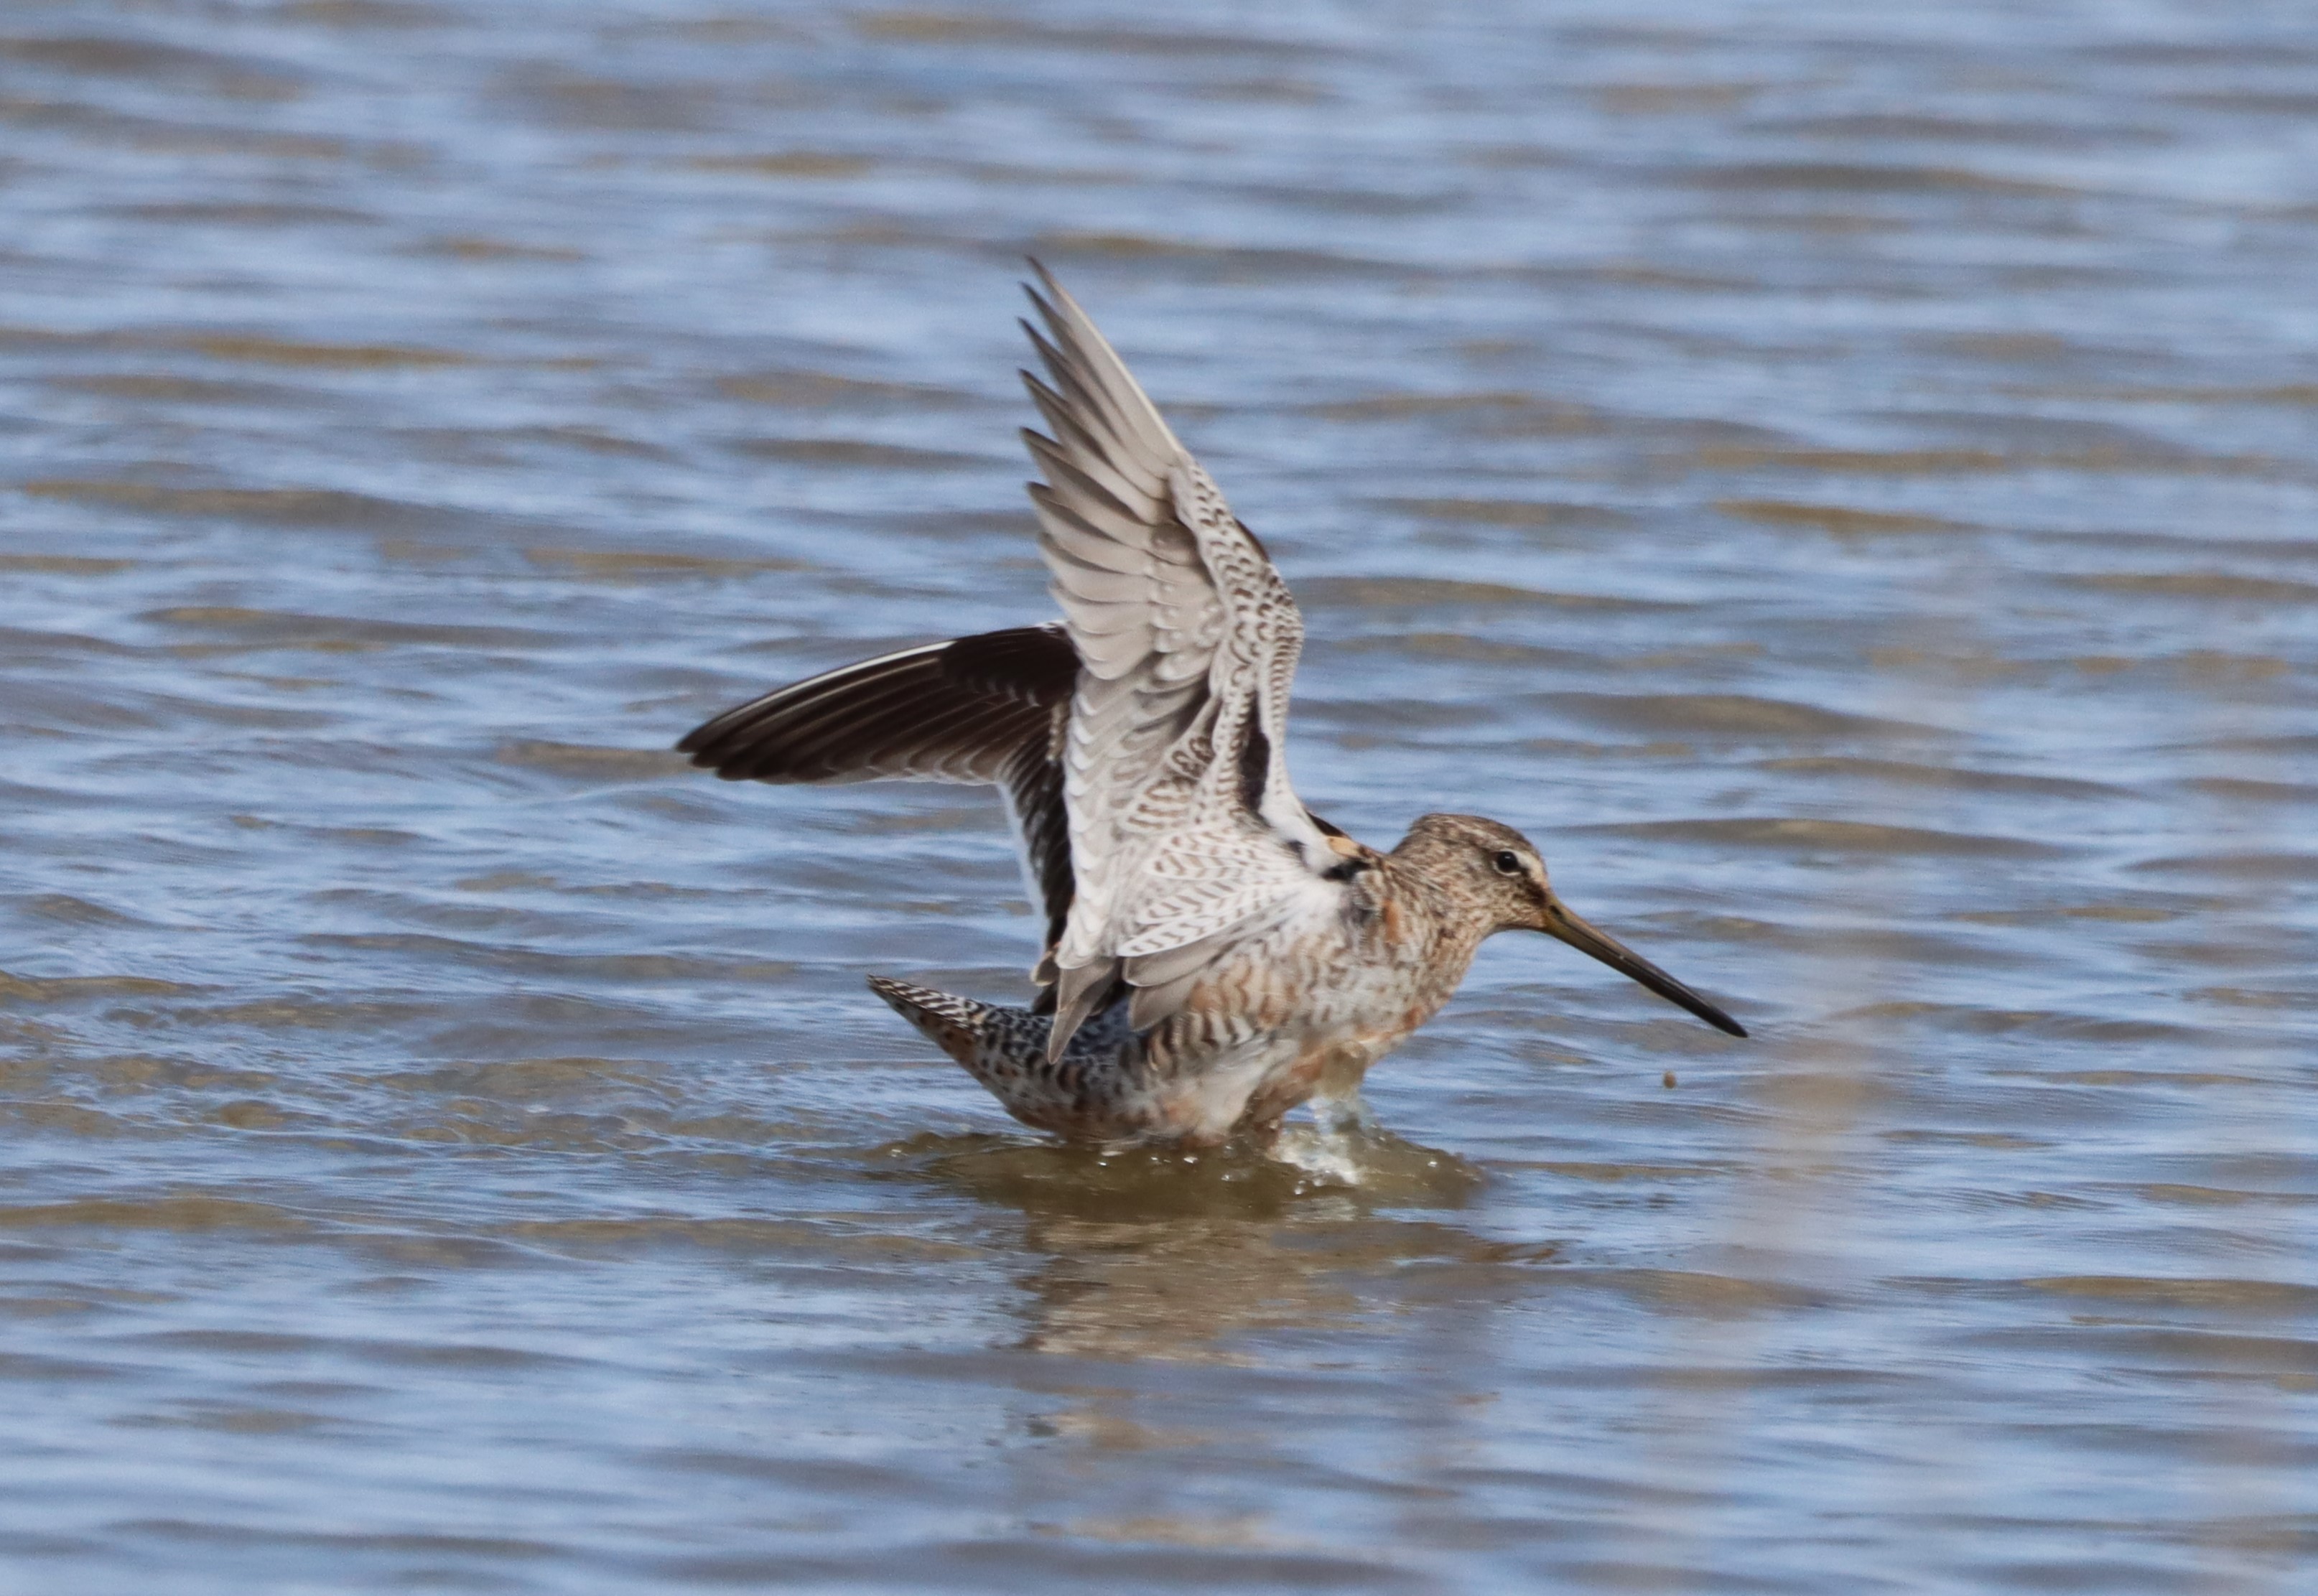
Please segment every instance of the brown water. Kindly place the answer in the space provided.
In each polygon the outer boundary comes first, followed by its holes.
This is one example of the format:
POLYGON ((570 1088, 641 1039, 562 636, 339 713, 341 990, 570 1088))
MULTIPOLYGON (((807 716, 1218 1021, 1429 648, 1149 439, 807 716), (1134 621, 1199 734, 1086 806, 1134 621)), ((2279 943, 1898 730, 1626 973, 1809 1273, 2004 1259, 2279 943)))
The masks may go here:
POLYGON ((15 0, 0 28, 0 1083, 9 1152, 0 1199, 0 1586, 21 1592, 660 1591, 664 1589, 2290 1592, 2318 1562, 2318 21, 2296 4, 1129 6, 1088 0, 924 11, 742 4, 15 0), (873 970, 1014 994, 1034 939, 993 802, 964 790, 725 787, 660 750, 704 714, 768 685, 898 643, 1047 615, 1020 491, 1017 260, 1035 247, 1090 304, 1278 555, 1310 621, 1294 766, 1314 807, 1375 843, 1438 805, 1499 815, 1541 838, 1568 899, 1754 1026, 1737 1045, 1554 946, 1493 944, 1456 1005, 1370 1081, 1384 1138, 1272 1165, 1082 1157, 1028 1136, 861 988, 873 970))

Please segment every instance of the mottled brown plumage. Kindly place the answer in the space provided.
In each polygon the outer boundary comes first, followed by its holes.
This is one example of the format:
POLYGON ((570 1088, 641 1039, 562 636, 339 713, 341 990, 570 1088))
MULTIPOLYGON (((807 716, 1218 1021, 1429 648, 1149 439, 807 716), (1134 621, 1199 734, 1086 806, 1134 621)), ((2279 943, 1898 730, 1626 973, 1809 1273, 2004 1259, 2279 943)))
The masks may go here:
POLYGON ((974 1002, 877 977, 870 984, 1028 1124, 1075 1139, 1106 1142, 1172 1141, 1210 1146, 1238 1135, 1269 1138, 1287 1113, 1317 1094, 1351 1097, 1371 1064, 1433 1017, 1456 991, 1482 941, 1501 930, 1542 930, 1593 952, 1735 1036, 1746 1034, 1713 1007, 1569 913, 1551 889, 1537 849, 1511 828, 1478 817, 1435 813, 1421 817, 1389 855, 1345 840, 1337 846, 1347 873, 1342 903, 1329 923, 1291 926, 1239 942, 1209 965, 1174 1013, 1144 1031, 1125 1023, 1128 1005, 1116 1002, 1049 1060, 1049 1018, 974 1002))
POLYGON ((870 984, 1028 1124, 1079 1141, 1207 1143, 1275 1132, 1283 1115, 1317 1094, 1350 1096, 1370 1065, 1448 1001, 1483 939, 1503 929, 1540 930, 1573 945, 1735 1036, 1746 1034, 1730 1017, 1561 906, 1535 847, 1511 828, 1470 815, 1424 815, 1390 854, 1379 854, 1311 815, 1289 787, 1283 754, 1289 686, 1302 641, 1302 620, 1277 570, 1082 309, 1040 269, 1042 331, 1026 327, 1051 380, 1025 379, 1054 435, 1024 434, 1047 480, 1029 488, 1064 622, 907 649, 782 688, 709 721, 678 746, 727 779, 831 783, 883 777, 995 783, 1005 793, 1048 928, 1031 1009, 1003 1009, 879 977, 870 984))

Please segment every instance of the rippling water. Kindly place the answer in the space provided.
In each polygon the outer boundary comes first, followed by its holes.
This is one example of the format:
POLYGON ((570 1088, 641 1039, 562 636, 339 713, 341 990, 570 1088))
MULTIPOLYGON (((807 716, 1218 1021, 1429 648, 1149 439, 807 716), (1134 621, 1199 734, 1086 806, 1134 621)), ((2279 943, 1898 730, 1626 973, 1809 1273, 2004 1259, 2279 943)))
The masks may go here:
POLYGON ((2318 700, 2318 29, 2297 4, 1328 5, 1007 6, 17 0, 0 26, 0 1070, 6 1588, 31 1591, 837 1589, 2287 1592, 2318 1558, 2318 1135, 2313 1133, 2318 700), (1300 1166, 1088 1158, 1028 1136, 861 988, 871 970, 1011 994, 1034 947, 994 802, 964 790, 729 787, 661 751, 699 717, 767 686, 898 643, 1047 614, 1021 498, 1013 277, 1034 248, 1089 302, 1276 553, 1308 612, 1295 768, 1316 809, 1380 845, 1425 807, 1498 814, 1541 838, 1571 903, 1732 1006, 1758 1038, 1735 1045, 1556 946, 1493 944, 1456 1005, 1370 1080, 1386 1137, 1300 1166))

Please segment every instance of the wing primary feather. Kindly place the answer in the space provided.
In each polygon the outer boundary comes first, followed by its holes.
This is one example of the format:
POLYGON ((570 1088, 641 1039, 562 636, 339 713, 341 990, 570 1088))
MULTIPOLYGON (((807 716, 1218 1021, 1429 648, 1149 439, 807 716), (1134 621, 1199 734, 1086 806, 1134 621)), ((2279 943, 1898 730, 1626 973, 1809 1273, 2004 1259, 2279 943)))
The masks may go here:
MULTIPOLYGON (((1057 326, 1056 344, 1038 339, 1039 352, 1057 387, 1074 399, 1116 441, 1116 447, 1103 452, 1116 465, 1131 470, 1139 466, 1147 471, 1153 462, 1134 458, 1137 451, 1163 462, 1169 454, 1163 444, 1157 444, 1123 407, 1119 397, 1104 389, 1100 373, 1092 370, 1066 334, 1057 326)), ((1144 491, 1155 497, 1163 490, 1163 477, 1154 480, 1144 491)))
POLYGON ((1133 549, 1149 542, 1155 527, 1172 524, 1172 513, 1163 504, 1155 503, 1147 512, 1139 511, 1116 498, 1102 484, 1082 471, 1042 435, 1025 429, 1024 440, 1036 462, 1047 472, 1049 495, 1091 528, 1133 549))
POLYGON ((1159 461, 1187 454, 1131 372, 1081 306, 1038 262, 1030 262, 1049 298, 1042 300, 1034 292, 1030 296, 1058 341, 1074 351, 1089 374, 1109 397, 1119 417, 1130 428, 1126 436, 1145 445, 1159 461))
POLYGON ((989 781, 996 779, 1001 757, 1013 749, 1043 718, 1035 707, 986 699, 978 710, 925 714, 858 730, 849 721, 832 726, 825 722, 812 737, 799 740, 790 757, 792 767, 801 772, 829 772, 820 779, 841 779, 859 769, 858 779, 880 777, 989 781))
POLYGON ((1080 661, 1063 622, 1051 623, 957 638, 940 651, 943 672, 966 686, 1020 698, 1050 707, 1068 702, 1077 677, 1080 661))
POLYGON ((1147 523, 1141 522, 1105 495, 1080 494, 1074 498, 1062 490, 1083 480, 1074 471, 1056 471, 1057 484, 1032 483, 1028 485, 1035 508, 1064 516, 1091 535, 1101 537, 1148 559, 1164 559, 1172 551, 1161 549, 1161 540, 1154 536, 1147 523))
POLYGON ((1166 489, 1164 469, 1159 464, 1169 457, 1163 451, 1155 451, 1138 436, 1137 431, 1056 346, 1026 320, 1020 322, 1048 371, 1055 385, 1088 422, 1112 435, 1110 440, 1097 440, 1099 451, 1137 490, 1156 503, 1163 499, 1166 489), (1157 455, 1154 461, 1136 459, 1137 449, 1157 455), (1146 484, 1138 479, 1146 475, 1151 479, 1146 484))
POLYGON ((1129 498, 1148 496, 1146 490, 1137 489, 1119 469, 1107 459, 1101 444, 1072 412, 1064 398, 1026 369, 1019 373, 1044 420, 1052 430, 1056 442, 1083 471, 1123 503, 1129 498))
POLYGON ((989 782, 1011 748, 1003 740, 1016 732, 1036 739, 1042 752, 1052 735, 1047 721, 1054 707, 1067 701, 1080 668, 1076 650, 1059 623, 922 645, 855 663, 777 690, 712 717, 680 740, 678 749, 726 779, 756 779, 778 783, 843 781, 911 776, 989 782), (975 747, 978 736, 996 740, 975 747))
POLYGON ((745 724, 779 711, 784 704, 829 691, 840 691, 852 682, 892 672, 909 670, 948 645, 936 643, 902 650, 831 670, 771 692, 714 716, 689 732, 676 746, 678 751, 696 755, 745 724))
MULTIPOLYGON (((876 690, 858 695, 818 697, 799 707, 806 713, 762 726, 733 752, 750 760, 737 779, 767 779, 778 771, 795 769, 801 774, 789 779, 817 779, 811 772, 813 758, 832 740, 852 738, 863 743, 943 722, 945 711, 955 712, 957 705, 923 705, 926 683, 906 681, 880 683, 876 690), (885 719, 897 710, 904 713, 894 721, 885 719)), ((870 769, 867 776, 898 775, 903 772, 870 769)))
POLYGON ((1052 488, 1089 500, 1127 526, 1140 529, 1150 525, 1149 514, 1138 511, 1083 469, 1058 443, 1030 429, 1020 429, 1021 438, 1037 464, 1048 472, 1052 488))

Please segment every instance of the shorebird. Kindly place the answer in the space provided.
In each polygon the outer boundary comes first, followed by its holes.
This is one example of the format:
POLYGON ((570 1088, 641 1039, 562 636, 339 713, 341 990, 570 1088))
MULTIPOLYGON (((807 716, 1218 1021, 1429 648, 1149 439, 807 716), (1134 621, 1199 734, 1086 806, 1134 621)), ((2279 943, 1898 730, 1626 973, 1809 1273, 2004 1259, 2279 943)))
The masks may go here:
POLYGON ((789 784, 894 778, 997 785, 1005 797, 1047 931, 1029 1008, 1005 1008, 877 975, 868 984, 1028 1125, 1076 1142, 1205 1145, 1276 1136, 1283 1115, 1317 1095, 1351 1098, 1370 1064, 1434 1015, 1456 991, 1482 940, 1502 930, 1541 931, 1587 954, 1734 1037, 1747 1034, 1730 1015, 1564 906, 1534 844, 1507 825, 1466 814, 1424 814, 1389 853, 1370 848, 1310 812, 1292 790, 1283 758, 1290 687, 1304 634, 1298 606, 1271 560, 1078 303, 1034 260, 1040 286, 1025 288, 1045 329, 1021 323, 1047 375, 1021 374, 1050 431, 1021 434, 1045 480, 1028 485, 1062 621, 939 641, 882 655, 769 693, 705 722, 676 746, 723 778, 789 784))

